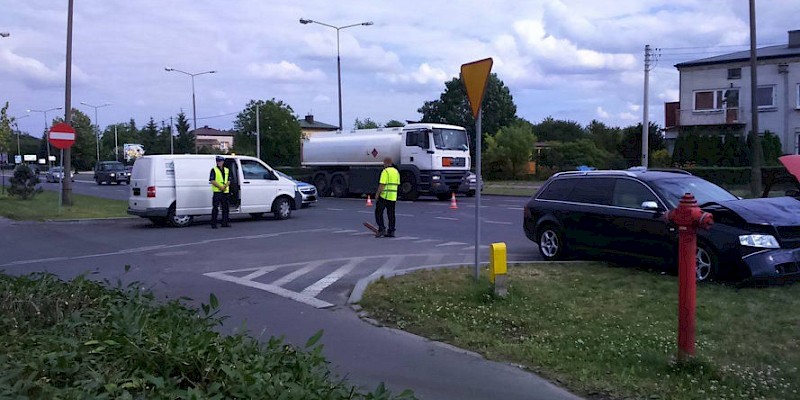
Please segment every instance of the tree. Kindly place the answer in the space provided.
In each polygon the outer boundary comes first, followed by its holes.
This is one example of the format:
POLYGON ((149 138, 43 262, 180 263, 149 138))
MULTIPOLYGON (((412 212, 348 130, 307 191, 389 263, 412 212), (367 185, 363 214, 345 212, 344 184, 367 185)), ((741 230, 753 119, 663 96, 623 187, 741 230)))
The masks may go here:
POLYGON ((302 131, 292 108, 287 104, 273 98, 267 101, 259 100, 252 100, 248 103, 243 111, 238 114, 234 124, 235 135, 234 144, 237 153, 255 154, 255 133, 256 129, 255 118, 256 106, 259 110, 260 124, 261 159, 274 166, 299 166, 302 131))
POLYGON ((9 195, 19 197, 24 200, 32 199, 37 194, 44 190, 40 187, 35 186, 40 182, 39 178, 27 164, 19 164, 14 171, 14 176, 10 179, 9 195))
MULTIPOLYGON (((72 147, 71 159, 73 168, 80 170, 92 169, 96 161, 97 144, 95 134, 95 128, 88 116, 79 110, 72 108, 70 124, 76 133, 75 142, 72 147)), ((59 117, 54 122, 64 122, 63 117, 59 117)), ((55 154, 51 149, 51 155, 55 154)))
POLYGON ((545 142, 555 141, 562 142, 571 142, 581 140, 587 138, 586 132, 580 124, 574 121, 556 120, 549 116, 539 123, 534 125, 534 131, 538 139, 545 142))
POLYGON ((385 125, 385 127, 389 128, 396 127, 404 127, 405 125, 404 123, 396 120, 389 120, 385 125))
POLYGON ((158 127, 155 122, 151 116, 146 126, 141 130, 140 134, 141 142, 147 154, 164 154, 163 147, 159 142, 158 135, 158 127))
POLYGON ((619 154, 611 153, 602 149, 597 147, 591 140, 584 139, 578 141, 557 143, 553 147, 542 150, 538 157, 538 163, 543 166, 553 168, 557 170, 573 170, 580 165, 585 165, 602 169, 617 169, 623 167, 625 162, 619 154))
POLYGON ((189 123, 184 112, 182 110, 177 116, 175 128, 178 134, 175 140, 175 146, 174 150, 175 154, 182 154, 195 152, 195 135, 189 131, 190 127, 189 123))
POLYGON ((8 101, 4 103, 6 104, 0 109, 0 154, 7 153, 10 151, 11 145, 11 138, 13 135, 13 131, 11 127, 12 123, 14 122, 14 118, 8 116, 7 112, 9 105, 8 101))
POLYGON ((354 125, 355 129, 372 129, 379 128, 379 124, 375 122, 369 118, 364 119, 363 121, 356 118, 354 125))
MULTIPOLYGON (((471 152, 474 156, 475 142, 475 122, 467 99, 463 81, 459 78, 454 78, 445 83, 445 90, 440 96, 439 100, 427 101, 417 111, 422 114, 421 122, 436 123, 442 123, 460 126, 465 128, 469 134, 471 143, 471 152)), ((516 108, 510 91, 493 72, 489 78, 481 107, 482 113, 482 133, 494 136, 502 127, 507 126, 516 120, 516 108)))
POLYGON ((494 137, 487 135, 485 136, 487 145, 486 154, 487 164, 491 166, 499 167, 503 169, 504 165, 508 170, 505 176, 514 179, 518 178, 520 174, 523 170, 523 166, 529 162, 536 142, 536 137, 533 132, 533 128, 530 123, 521 121, 507 127, 501 128, 494 137))
POLYGON ((621 129, 617 127, 609 127, 603 123, 596 120, 594 120, 586 127, 586 131, 598 147, 615 154, 618 150, 621 140, 621 129))
MULTIPOLYGON (((623 128, 618 151, 626 161, 629 168, 630 167, 642 165, 641 159, 642 149, 642 123, 623 128)), ((650 156, 652 152, 666 148, 666 143, 659 127, 656 123, 649 123, 648 138, 648 151, 650 156)))

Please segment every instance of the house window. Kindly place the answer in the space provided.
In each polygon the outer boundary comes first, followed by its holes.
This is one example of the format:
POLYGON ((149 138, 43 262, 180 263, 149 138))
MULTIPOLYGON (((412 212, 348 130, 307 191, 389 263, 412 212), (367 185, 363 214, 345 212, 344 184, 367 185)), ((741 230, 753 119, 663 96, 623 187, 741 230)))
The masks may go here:
POLYGON ((712 90, 698 91, 694 92, 694 111, 716 111, 728 108, 738 108, 738 89, 719 89, 717 90, 712 90))
POLYGON ((736 79, 741 79, 741 68, 729 68, 727 71, 728 78, 729 80, 736 79))
POLYGON ((797 103, 796 105, 799 110, 800 108, 800 84, 797 84, 797 88, 796 95, 797 95, 796 102, 797 103))
POLYGON ((759 86, 756 93, 756 101, 758 108, 762 109, 765 108, 772 108, 776 106, 775 95, 775 88, 774 84, 769 86, 759 86))

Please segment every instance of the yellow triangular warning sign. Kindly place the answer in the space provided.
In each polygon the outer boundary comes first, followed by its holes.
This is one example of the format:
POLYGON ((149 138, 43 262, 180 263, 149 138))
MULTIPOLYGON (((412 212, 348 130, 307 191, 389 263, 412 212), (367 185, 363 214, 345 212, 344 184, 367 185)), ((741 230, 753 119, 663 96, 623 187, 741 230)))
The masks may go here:
POLYGON ((484 94, 493 62, 492 58, 485 59, 461 65, 461 78, 464 84, 469 102, 473 113, 473 117, 477 119, 484 94))

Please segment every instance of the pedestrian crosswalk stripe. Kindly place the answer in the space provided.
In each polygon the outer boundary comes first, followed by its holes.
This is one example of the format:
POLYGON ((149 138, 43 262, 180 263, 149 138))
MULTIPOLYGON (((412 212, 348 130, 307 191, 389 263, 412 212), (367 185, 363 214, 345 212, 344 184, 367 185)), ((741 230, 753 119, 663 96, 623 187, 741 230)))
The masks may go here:
POLYGON ((446 242, 448 243, 444 243, 436 245, 436 247, 452 246, 457 245, 465 245, 469 243, 459 242, 446 242))
POLYGON ((320 261, 315 261, 310 263, 304 267, 294 271, 278 279, 270 284, 277 286, 282 286, 288 283, 318 267, 326 262, 324 259, 320 261))
POLYGON ((305 296, 315 297, 323 290, 351 271, 357 264, 363 260, 363 258, 356 258, 347 263, 303 290, 301 294, 305 296))

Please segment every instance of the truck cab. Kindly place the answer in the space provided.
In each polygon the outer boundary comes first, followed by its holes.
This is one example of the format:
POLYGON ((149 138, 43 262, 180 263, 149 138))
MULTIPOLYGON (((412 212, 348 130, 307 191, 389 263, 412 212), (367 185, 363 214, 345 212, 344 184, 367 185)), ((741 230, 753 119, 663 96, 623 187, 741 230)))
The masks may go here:
POLYGON ((469 143, 466 131, 461 127, 439 124, 411 124, 403 129, 404 144, 401 148, 401 157, 399 165, 401 172, 401 195, 406 198, 416 198, 420 193, 432 194, 446 200, 453 193, 459 192, 462 185, 468 177, 471 163, 469 149, 469 143))

